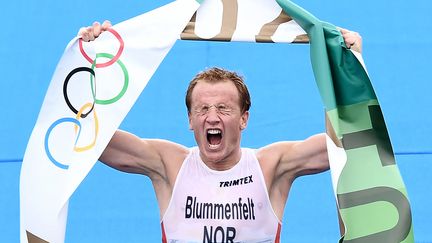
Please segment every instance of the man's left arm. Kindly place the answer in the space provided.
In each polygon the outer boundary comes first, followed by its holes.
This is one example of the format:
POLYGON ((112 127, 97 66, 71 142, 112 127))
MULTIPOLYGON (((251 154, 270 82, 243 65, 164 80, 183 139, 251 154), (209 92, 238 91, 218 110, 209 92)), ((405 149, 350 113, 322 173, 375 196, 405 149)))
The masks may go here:
MULTIPOLYGON (((284 168, 284 163, 291 163, 290 169, 294 169, 294 178, 303 175, 318 173, 329 169, 329 164, 327 151, 325 134, 317 134, 303 141, 295 142, 292 146, 292 151, 285 152, 281 158, 279 167, 284 168)), ((342 28, 339 28, 340 31, 346 46, 361 57, 362 47, 362 38, 359 33, 342 28)))
POLYGON ((257 152, 257 157, 260 162, 261 167, 266 183, 270 199, 274 210, 279 219, 282 219, 287 198, 293 181, 298 177, 302 175, 313 174, 328 170, 329 166, 326 145, 326 138, 325 134, 318 134, 301 141, 284 141, 271 144, 261 148, 257 152))
POLYGON ((282 170, 286 164, 290 164, 289 168, 293 169, 293 174, 294 178, 299 176, 319 173, 325 171, 329 169, 329 164, 327 151, 326 144, 326 138, 324 133, 320 134, 314 135, 302 141, 297 141, 291 146, 291 150, 283 154, 279 163, 279 166, 282 170))
POLYGON ((324 133, 315 135, 301 141, 285 141, 274 143, 260 149, 258 155, 262 161, 266 161, 263 165, 263 169, 271 175, 269 183, 273 184, 281 179, 285 178, 290 181, 292 181, 297 177, 302 175, 313 174, 325 171, 329 169, 329 165, 326 144, 326 135, 324 133), (272 163, 268 163, 268 161, 272 161, 272 163))

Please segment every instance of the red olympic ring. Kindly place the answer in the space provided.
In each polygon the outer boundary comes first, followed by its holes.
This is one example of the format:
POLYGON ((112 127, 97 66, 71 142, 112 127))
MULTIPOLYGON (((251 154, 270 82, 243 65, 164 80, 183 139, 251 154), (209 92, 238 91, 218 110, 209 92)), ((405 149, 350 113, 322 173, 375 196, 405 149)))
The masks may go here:
MULTIPOLYGON (((100 63, 96 64, 96 68, 100 68, 109 66, 116 62, 118 60, 122 53, 124 48, 124 42, 120 35, 114 29, 110 28, 107 31, 111 32, 118 40, 120 42, 120 46, 118 51, 114 57, 110 60, 104 63, 100 63)), ((79 46, 81 54, 83 55, 86 60, 88 60, 92 65, 95 59, 90 58, 85 51, 83 47, 82 40, 80 37, 79 42, 79 46)))

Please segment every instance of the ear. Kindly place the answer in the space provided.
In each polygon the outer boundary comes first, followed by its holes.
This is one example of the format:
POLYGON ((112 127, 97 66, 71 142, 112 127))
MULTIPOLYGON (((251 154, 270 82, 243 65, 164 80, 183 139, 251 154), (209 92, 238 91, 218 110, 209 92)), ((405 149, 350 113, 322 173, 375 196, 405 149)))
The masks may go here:
POLYGON ((247 124, 249 116, 249 111, 245 111, 241 116, 240 123, 240 129, 243 130, 247 127, 247 124))
POLYGON ((192 125, 191 115, 189 111, 188 113, 188 117, 189 125, 189 130, 193 130, 192 125))

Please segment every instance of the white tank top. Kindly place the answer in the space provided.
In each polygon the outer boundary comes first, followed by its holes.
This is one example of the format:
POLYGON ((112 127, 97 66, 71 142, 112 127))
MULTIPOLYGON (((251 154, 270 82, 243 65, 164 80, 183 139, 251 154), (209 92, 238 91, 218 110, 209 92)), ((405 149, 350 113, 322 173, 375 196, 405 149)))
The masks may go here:
POLYGON ((231 169, 224 171, 213 170, 206 166, 200 157, 198 147, 190 148, 190 152, 183 163, 176 180, 169 205, 162 219, 162 241, 167 243, 218 242, 279 242, 281 223, 272 209, 262 171, 253 149, 242 148, 241 160, 231 169))

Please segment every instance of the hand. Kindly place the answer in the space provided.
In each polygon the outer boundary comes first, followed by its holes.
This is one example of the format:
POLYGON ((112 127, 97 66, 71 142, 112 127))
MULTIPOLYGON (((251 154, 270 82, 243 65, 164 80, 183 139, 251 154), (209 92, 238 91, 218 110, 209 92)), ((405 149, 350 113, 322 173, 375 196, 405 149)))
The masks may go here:
POLYGON ((362 52, 362 38, 359 33, 352 31, 346 30, 348 29, 339 28, 340 31, 344 39, 344 41, 348 49, 351 49, 360 53, 362 52))
POLYGON ((107 20, 105 20, 102 25, 98 22, 97 21, 93 23, 93 25, 86 27, 81 27, 77 35, 81 37, 83 41, 87 42, 95 40, 101 33, 105 31, 112 26, 111 22, 107 20))

